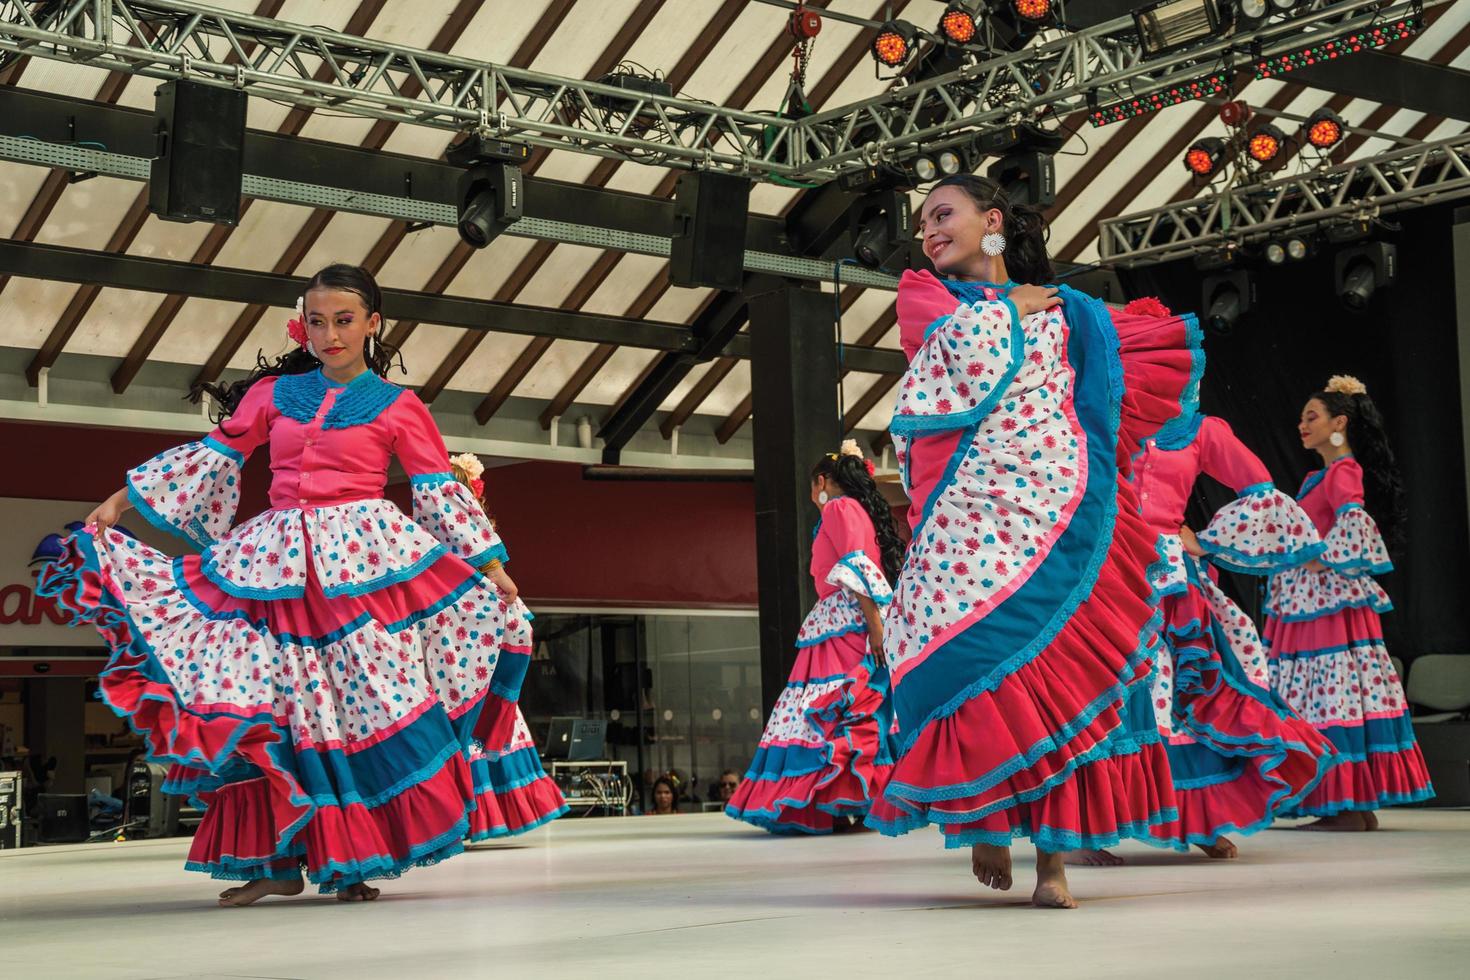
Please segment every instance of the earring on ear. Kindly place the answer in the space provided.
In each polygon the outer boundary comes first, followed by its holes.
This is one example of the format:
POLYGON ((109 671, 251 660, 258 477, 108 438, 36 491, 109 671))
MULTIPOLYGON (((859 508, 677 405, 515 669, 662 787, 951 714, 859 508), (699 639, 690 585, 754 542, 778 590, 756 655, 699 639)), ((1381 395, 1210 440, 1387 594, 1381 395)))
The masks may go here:
POLYGON ((1333 431, 1329 437, 1329 441, 1332 446, 1340 448, 1346 443, 1346 439, 1343 433, 1338 431, 1333 431))
POLYGON ((981 250, 985 255, 993 257, 1001 255, 1005 250, 1007 241, 1004 235, 998 232, 992 232, 983 236, 980 244, 981 250))
POLYGON ((818 502, 819 506, 825 506, 830 499, 828 494, 825 490, 818 493, 818 502))
POLYGON ((375 334, 369 334, 366 339, 364 353, 367 360, 371 361, 375 356, 376 339, 375 334))
POLYGON ((320 358, 317 353, 313 344, 309 340, 305 346, 308 353, 315 359, 320 360, 320 358))

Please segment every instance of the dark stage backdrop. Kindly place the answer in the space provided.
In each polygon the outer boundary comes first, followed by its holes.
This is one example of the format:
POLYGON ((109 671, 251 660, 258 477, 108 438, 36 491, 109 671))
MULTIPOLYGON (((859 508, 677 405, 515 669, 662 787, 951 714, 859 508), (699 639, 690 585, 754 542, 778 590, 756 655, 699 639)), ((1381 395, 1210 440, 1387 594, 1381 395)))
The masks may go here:
MULTIPOLYGON (((1263 459, 1279 486, 1294 494, 1306 472, 1321 465, 1318 456, 1302 451, 1295 427, 1305 400, 1334 374, 1352 374, 1362 380, 1385 417, 1407 491, 1408 519, 1402 547, 1395 555, 1396 571, 1382 580, 1397 609, 1384 618, 1389 651, 1407 661, 1423 653, 1470 653, 1470 537, 1467 533, 1462 401, 1458 365, 1450 207, 1440 206, 1393 215, 1402 231, 1384 235, 1398 244, 1399 278, 1393 289, 1379 289, 1365 311, 1353 313, 1341 306, 1334 293, 1333 246, 1324 246, 1314 258, 1280 267, 1255 266, 1256 305, 1227 336, 1206 332, 1207 367, 1202 390, 1203 411, 1226 419, 1245 443, 1263 459)), ((1187 261, 1122 274, 1128 296, 1158 295, 1175 311, 1198 310, 1203 274, 1187 261)), ((1219 486, 1197 491, 1190 518, 1195 522, 1230 498, 1219 486)), ((1253 613, 1259 612, 1252 580, 1234 576, 1233 589, 1253 613)))

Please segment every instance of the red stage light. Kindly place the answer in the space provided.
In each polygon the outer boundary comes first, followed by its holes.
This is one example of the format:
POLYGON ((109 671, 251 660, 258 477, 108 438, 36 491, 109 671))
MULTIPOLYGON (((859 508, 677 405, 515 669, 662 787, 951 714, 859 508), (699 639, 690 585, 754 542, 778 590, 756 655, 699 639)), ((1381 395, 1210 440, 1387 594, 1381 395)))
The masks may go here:
POLYGON ((1249 155, 1260 164, 1270 163, 1279 156, 1285 143, 1285 134, 1274 125, 1264 124, 1251 133, 1247 146, 1249 155))
POLYGON ((913 43, 917 35, 916 29, 904 22, 889 21, 881 27, 871 46, 871 54, 880 64, 892 68, 900 67, 907 61, 912 51, 913 43))
POLYGON ((1345 137, 1345 124, 1341 117, 1331 110, 1324 107, 1311 115, 1306 124, 1307 139, 1311 145, 1321 150, 1328 150, 1340 142, 1345 137))
POLYGON ((1194 175, 1200 177, 1211 177, 1218 169, 1226 148, 1225 140, 1215 137, 1206 137, 1194 143, 1185 154, 1184 163, 1187 169, 1194 175))
POLYGON ((1012 0, 1012 7, 1017 16, 1025 20, 1036 22, 1042 21, 1050 15, 1052 8, 1051 0, 1012 0))
POLYGON ((939 33, 950 42, 956 44, 968 44, 974 39, 976 32, 976 22, 974 16, 961 4, 957 2, 949 4, 942 16, 939 25, 939 33))

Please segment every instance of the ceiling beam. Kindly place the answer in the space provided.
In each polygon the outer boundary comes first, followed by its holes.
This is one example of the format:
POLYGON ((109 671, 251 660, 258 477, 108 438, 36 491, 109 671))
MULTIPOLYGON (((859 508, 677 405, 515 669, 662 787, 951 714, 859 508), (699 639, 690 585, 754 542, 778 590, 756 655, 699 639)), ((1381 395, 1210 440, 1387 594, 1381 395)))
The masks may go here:
POLYGON ((1294 81, 1333 93, 1455 119, 1470 120, 1470 72, 1450 66, 1376 51, 1360 53, 1351 58, 1327 61, 1295 70, 1291 74, 1294 81))

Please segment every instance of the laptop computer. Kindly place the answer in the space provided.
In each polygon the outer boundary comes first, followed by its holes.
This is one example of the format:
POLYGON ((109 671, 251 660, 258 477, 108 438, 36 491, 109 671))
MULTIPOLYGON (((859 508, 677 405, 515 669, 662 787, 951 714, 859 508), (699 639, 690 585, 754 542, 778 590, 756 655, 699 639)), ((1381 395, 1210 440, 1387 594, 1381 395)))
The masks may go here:
POLYGON ((572 744, 574 727, 581 720, 573 717, 553 717, 550 722, 543 757, 548 760, 566 760, 572 744))
POLYGON ((577 719, 573 726, 567 761, 591 761, 602 760, 605 755, 606 730, 607 722, 602 719, 577 719))

